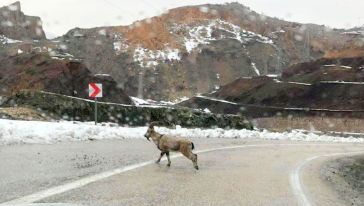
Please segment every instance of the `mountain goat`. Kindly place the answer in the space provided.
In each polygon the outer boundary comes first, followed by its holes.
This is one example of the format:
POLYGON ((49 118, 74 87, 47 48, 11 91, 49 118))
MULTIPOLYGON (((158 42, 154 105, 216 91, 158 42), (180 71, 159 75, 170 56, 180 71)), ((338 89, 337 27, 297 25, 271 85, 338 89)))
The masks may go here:
POLYGON ((192 142, 185 139, 178 139, 165 135, 159 133, 155 131, 154 127, 157 123, 151 123, 147 131, 144 136, 146 137, 149 142, 151 138, 158 148, 161 151, 160 156, 156 162, 157 163, 161 162, 161 158, 165 155, 167 156, 168 162, 167 166, 170 167, 171 163, 169 155, 170 150, 171 151, 177 151, 181 152, 184 156, 191 160, 195 169, 198 170, 199 168, 197 164, 197 155, 192 152, 194 148, 194 144, 192 142))

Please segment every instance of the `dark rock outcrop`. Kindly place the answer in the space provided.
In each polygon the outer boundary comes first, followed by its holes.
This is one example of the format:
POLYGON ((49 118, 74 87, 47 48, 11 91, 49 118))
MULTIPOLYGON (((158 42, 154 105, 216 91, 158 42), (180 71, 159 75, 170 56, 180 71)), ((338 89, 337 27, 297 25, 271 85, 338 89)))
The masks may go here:
POLYGON ((45 34, 42 27, 42 22, 39 17, 27 16, 21 11, 21 7, 20 2, 16 2, 10 5, 0 8, 0 34, 12 39, 21 40, 41 40, 46 39, 45 34))
POLYGON ((117 84, 111 77, 102 75, 93 75, 84 64, 76 61, 55 59, 45 54, 24 54, 1 59, 0 61, 0 83, 2 86, 2 90, 0 91, 0 95, 10 96, 24 89, 26 89, 51 92, 71 96, 82 98, 88 98, 88 84, 94 82, 103 84, 104 97, 99 100, 117 103, 132 104, 132 101, 129 97, 117 84))
POLYGON ((355 58, 321 59, 316 61, 298 64, 286 69, 281 78, 266 77, 244 78, 240 78, 231 83, 224 86, 214 93, 206 94, 207 98, 203 99, 199 98, 193 98, 178 105, 201 109, 208 108, 213 112, 232 113, 234 114, 242 111, 252 113, 252 111, 257 112, 262 116, 266 112, 277 111, 282 113, 288 110, 297 112, 302 111, 322 111, 331 110, 326 113, 347 113, 351 116, 363 116, 364 108, 364 58, 359 57, 355 58), (214 98, 231 102, 235 104, 224 103, 223 101, 214 101, 214 98))

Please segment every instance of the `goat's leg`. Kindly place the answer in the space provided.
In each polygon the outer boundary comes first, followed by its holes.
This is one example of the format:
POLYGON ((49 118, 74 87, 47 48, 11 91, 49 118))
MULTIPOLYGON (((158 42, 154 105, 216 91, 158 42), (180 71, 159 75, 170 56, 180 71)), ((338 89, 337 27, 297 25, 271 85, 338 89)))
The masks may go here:
POLYGON ((182 154, 193 162, 193 165, 196 170, 200 169, 199 168, 197 164, 197 154, 192 153, 192 151, 190 150, 184 150, 180 152, 182 153, 182 154))
POLYGON ((156 163, 160 163, 162 157, 164 156, 165 152, 162 152, 161 151, 160 156, 156 161, 156 163))
POLYGON ((171 165, 170 157, 169 156, 169 152, 166 152, 166 157, 167 155, 168 162, 167 166, 170 167, 171 165))

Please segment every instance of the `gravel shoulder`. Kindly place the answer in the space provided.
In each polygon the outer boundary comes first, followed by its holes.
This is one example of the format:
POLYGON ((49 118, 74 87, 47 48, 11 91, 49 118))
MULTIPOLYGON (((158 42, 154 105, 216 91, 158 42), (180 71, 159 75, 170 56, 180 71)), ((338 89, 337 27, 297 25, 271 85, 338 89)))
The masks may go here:
POLYGON ((345 157, 337 159, 331 160, 325 163, 321 169, 321 173, 322 177, 327 183, 329 185, 347 202, 350 203, 347 205, 356 205, 360 206, 364 205, 364 157, 362 154, 361 156, 345 157))

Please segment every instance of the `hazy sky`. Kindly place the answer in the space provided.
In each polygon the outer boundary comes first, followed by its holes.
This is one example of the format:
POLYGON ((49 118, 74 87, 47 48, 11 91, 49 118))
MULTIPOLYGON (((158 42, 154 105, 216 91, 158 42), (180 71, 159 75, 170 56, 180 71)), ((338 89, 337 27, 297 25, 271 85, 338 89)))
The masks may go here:
MULTIPOLYGON (((53 37, 61 35, 75 27, 81 27, 86 28, 98 26, 117 25, 126 25, 131 23, 136 20, 157 15, 162 13, 171 8, 187 5, 191 5, 209 3, 223 3, 232 1, 220 0, 19 0, 22 4, 22 10, 29 15, 40 16, 43 21, 45 31, 48 37, 53 37)), ((364 24, 364 0, 235 0, 251 8, 251 9, 269 16, 282 18, 287 20, 305 23, 325 24, 331 27, 342 28, 348 28, 364 24)), ((16 0, 0 0, 0 6, 6 5, 14 2, 16 0)))

